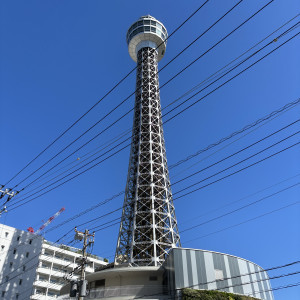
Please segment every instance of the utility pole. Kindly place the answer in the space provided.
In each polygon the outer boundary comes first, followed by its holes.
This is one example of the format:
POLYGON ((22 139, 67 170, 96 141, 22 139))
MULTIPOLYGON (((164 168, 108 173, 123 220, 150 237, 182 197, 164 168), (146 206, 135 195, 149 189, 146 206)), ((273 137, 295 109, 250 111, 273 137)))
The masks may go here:
MULTIPOLYGON (((85 268, 87 260, 87 250, 86 252, 87 247, 94 243, 94 239, 95 233, 92 234, 91 235, 87 229, 83 232, 78 231, 76 227, 75 228, 75 240, 78 240, 83 241, 82 256, 81 264, 80 268, 81 270, 80 281, 74 286, 77 286, 79 290, 79 300, 83 300, 86 295, 87 285, 87 281, 85 278, 85 268)), ((72 290, 72 286, 71 284, 71 288, 72 290)))
POLYGON ((7 212, 7 208, 5 204, 7 203, 15 196, 20 192, 18 191, 12 191, 12 188, 8 188, 4 189, 4 185, 0 185, 0 199, 7 197, 2 205, 4 206, 0 209, 0 217, 5 211, 5 213, 7 212))
POLYGON ((12 191, 12 188, 8 188, 4 189, 4 185, 0 185, 0 199, 5 198, 3 197, 7 196, 6 200, 4 204, 5 204, 10 201, 13 197, 17 195, 20 191, 12 191))

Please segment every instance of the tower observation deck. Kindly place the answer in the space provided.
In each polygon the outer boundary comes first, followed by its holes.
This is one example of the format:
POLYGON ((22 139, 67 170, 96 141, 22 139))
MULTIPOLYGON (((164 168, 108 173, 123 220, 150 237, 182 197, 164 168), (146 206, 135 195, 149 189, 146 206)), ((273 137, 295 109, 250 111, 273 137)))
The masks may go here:
POLYGON ((158 74, 158 63, 165 54, 166 46, 167 31, 163 24, 151 16, 143 16, 130 27, 127 33, 127 43, 130 56, 137 64, 135 105, 130 156, 125 196, 115 257, 115 264, 127 264, 131 266, 158 266, 162 264, 171 248, 180 246, 180 240, 174 208, 167 164, 166 154, 162 123, 158 74))

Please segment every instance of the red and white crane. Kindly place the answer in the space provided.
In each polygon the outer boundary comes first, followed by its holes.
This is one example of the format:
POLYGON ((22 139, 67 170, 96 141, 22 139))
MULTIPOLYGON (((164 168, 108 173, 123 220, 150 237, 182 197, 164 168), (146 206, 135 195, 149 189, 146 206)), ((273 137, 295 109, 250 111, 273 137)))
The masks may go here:
POLYGON ((26 230, 32 233, 38 234, 47 226, 56 218, 66 209, 64 207, 62 208, 47 220, 35 233, 34 230, 32 227, 30 227, 26 230))

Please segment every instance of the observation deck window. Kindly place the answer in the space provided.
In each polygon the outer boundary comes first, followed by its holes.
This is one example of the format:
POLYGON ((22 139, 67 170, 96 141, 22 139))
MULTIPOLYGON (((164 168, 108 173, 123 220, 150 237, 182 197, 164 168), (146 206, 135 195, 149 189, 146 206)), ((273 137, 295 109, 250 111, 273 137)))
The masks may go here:
POLYGON ((156 21, 152 21, 151 19, 151 25, 157 26, 156 25, 156 21))
POLYGON ((150 25, 150 20, 144 20, 144 25, 150 25))
POLYGON ((138 21, 137 24, 137 26, 142 26, 143 25, 143 21, 138 21))
POLYGON ((145 30, 146 32, 150 32, 150 26, 145 26, 145 30))

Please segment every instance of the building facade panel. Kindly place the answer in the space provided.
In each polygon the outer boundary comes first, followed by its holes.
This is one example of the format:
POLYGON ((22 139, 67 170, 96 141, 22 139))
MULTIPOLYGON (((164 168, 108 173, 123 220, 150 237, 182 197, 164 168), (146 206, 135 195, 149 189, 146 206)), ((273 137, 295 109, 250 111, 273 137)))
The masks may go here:
POLYGON ((169 292, 171 295, 178 294, 179 290, 183 288, 187 288, 224 291, 231 292, 237 294, 255 297, 264 300, 273 300, 273 296, 271 292, 267 273, 259 266, 251 262, 241 258, 226 254, 204 250, 193 249, 173 248, 167 258, 164 266, 166 270, 169 281, 174 280, 169 286, 169 292), (194 271, 196 268, 197 272, 194 271))

